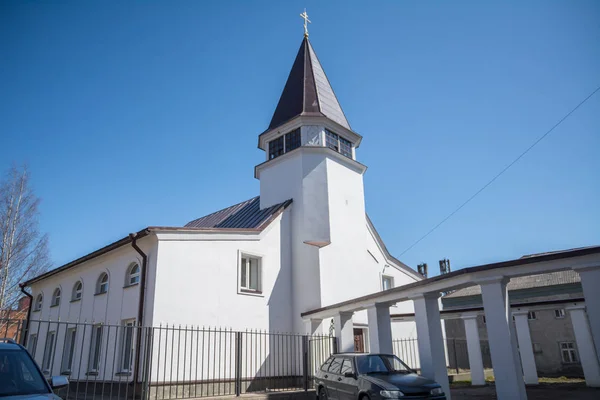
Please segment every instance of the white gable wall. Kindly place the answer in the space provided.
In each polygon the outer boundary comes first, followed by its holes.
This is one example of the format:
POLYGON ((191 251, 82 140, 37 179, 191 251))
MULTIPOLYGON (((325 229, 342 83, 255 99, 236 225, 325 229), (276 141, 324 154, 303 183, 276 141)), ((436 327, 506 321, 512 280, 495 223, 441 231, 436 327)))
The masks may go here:
POLYGON ((158 234, 159 239, 156 284, 155 288, 153 313, 154 325, 175 324, 231 328, 235 330, 258 329, 276 331, 291 331, 291 302, 289 296, 291 284, 289 233, 290 207, 285 211, 262 232, 245 235, 222 234, 212 239, 206 233, 174 234, 158 234), (240 252, 261 257, 262 291, 260 295, 238 293, 240 252))

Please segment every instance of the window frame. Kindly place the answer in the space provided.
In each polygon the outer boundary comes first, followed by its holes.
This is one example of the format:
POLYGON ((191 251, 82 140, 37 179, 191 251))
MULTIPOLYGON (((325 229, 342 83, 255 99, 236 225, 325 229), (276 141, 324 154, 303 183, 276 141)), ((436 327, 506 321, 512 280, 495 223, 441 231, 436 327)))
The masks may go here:
POLYGON ((52 295, 50 307, 56 307, 60 306, 61 297, 62 295, 62 291, 60 287, 56 287, 52 295))
POLYGON ((559 349, 561 357, 561 364, 580 364, 580 359, 577 348, 575 342, 562 341, 558 343, 559 345, 559 349), (565 353, 568 354, 569 361, 565 361, 565 353), (563 349, 563 345, 567 345, 567 347, 563 349))
POLYGON ((121 326, 122 332, 120 336, 119 353, 119 373, 131 373, 133 368, 133 363, 135 352, 135 329, 136 319, 129 319, 123 320, 121 326), (125 359, 127 345, 126 338, 127 332, 131 332, 130 342, 129 347, 128 354, 129 360, 127 368, 123 365, 125 365, 126 357, 125 359))
POLYGON ((44 375, 50 375, 52 370, 53 365, 53 358, 55 349, 56 341, 56 331, 49 331, 45 339, 45 343, 44 352, 42 360, 42 371, 44 375))
POLYGON ((38 312, 42 310, 43 304, 43 293, 40 293, 36 296, 33 310, 35 312, 38 312))
POLYGON ((395 281, 393 276, 389 275, 381 274, 381 287, 382 291, 388 290, 394 288, 395 286, 395 281), (387 290, 385 287, 385 282, 386 280, 390 281, 391 286, 387 290))
POLYGON ((269 161, 279 157, 300 147, 302 147, 302 143, 301 128, 299 127, 279 136, 269 141, 267 145, 268 149, 267 155, 269 161))
POLYGON ((34 334, 29 335, 29 336, 26 348, 34 359, 37 347, 38 337, 38 333, 34 334))
POLYGON ((141 268, 138 262, 134 262, 129 265, 129 266, 127 270, 125 286, 126 287, 134 286, 139 284, 140 283, 141 275, 141 268), (136 269, 137 267, 137 272, 133 272, 135 268, 136 269), (133 282, 131 281, 134 280, 133 282))
POLYGON ((354 159, 354 143, 340 135, 326 128, 325 129, 325 147, 330 149, 350 159, 354 159), (342 147, 343 144, 344 150, 342 147))
POLYGON ((95 295, 107 294, 109 289, 110 280, 109 276, 107 272, 102 272, 99 276, 97 280, 96 287, 96 291, 95 295), (102 287, 106 284, 106 289, 102 291, 102 287), (103 278, 106 277, 106 282, 103 282, 103 278))
POLYGON ((238 253, 238 280, 237 284, 238 290, 238 294, 261 296, 263 295, 263 279, 264 275, 263 270, 263 255, 240 250, 238 253), (250 286, 249 282, 251 274, 250 266, 248 263, 244 264, 243 259, 257 259, 257 289, 253 289, 248 286, 250 286), (245 286, 243 281, 242 283, 243 276, 243 269, 247 269, 245 274, 247 281, 245 286))
POLYGON ((82 280, 77 280, 73 286, 71 300, 71 302, 79 301, 82 299, 83 291, 83 284, 82 280), (78 290, 77 288, 79 284, 80 288, 78 290))
POLYGON ((76 349, 77 339, 77 326, 72 326, 67 328, 65 336, 65 340, 63 349, 63 353, 61 363, 61 375, 71 374, 72 366, 76 349))
POLYGON ((559 308, 561 309, 555 309, 554 312, 555 319, 564 319, 566 315, 565 309, 563 308, 559 308))
POLYGON ((103 326, 102 324, 97 324, 92 326, 92 332, 90 340, 90 348, 88 358, 88 365, 87 374, 98 374, 100 368, 102 352, 103 326))
POLYGON ((529 311, 527 315, 527 319, 530 321, 531 320, 537 320, 537 315, 536 311, 529 311))

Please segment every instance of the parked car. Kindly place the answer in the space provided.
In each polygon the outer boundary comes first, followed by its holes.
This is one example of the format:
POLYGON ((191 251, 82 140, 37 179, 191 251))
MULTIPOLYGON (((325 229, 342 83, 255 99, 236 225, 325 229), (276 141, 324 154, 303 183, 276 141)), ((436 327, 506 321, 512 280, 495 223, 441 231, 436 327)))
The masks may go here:
POLYGON ((27 350, 22 346, 10 339, 0 339, 0 398, 7 399, 36 399, 41 400, 46 399, 59 400, 60 398, 53 393, 53 389, 57 389, 68 385, 68 381, 66 377, 62 376, 53 377, 47 380, 27 350))
POLYGON ((394 399, 426 399, 445 400, 446 397, 440 385, 432 380, 421 376, 411 369, 395 355, 381 354, 349 353, 345 354, 334 354, 321 366, 315 377, 315 386, 318 396, 318 400, 371 400, 394 399))

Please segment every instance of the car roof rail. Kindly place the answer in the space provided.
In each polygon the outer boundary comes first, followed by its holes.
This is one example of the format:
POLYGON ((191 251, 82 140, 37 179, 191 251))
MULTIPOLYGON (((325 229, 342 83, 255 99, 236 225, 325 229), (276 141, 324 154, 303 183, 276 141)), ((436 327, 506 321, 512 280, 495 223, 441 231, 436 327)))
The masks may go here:
POLYGON ((3 342, 13 344, 18 344, 14 339, 10 338, 0 338, 0 342, 3 342))

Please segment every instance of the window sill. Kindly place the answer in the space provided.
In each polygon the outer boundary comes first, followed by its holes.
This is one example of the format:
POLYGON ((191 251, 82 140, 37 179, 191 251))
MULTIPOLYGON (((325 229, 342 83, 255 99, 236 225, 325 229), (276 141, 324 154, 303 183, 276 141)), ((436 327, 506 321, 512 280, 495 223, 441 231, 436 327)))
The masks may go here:
POLYGON ((97 376, 99 375, 98 371, 89 371, 84 375, 89 376, 97 376))
POLYGON ((69 302, 71 303, 75 303, 81 301, 81 299, 73 299, 69 302))
POLYGON ((70 376, 71 375, 71 371, 69 370, 64 370, 66 371, 62 371, 61 370, 60 375, 66 376, 70 376))
POLYGON ((115 373, 115 376, 131 376, 132 374, 131 372, 127 371, 123 371, 115 373))
POLYGON ((264 297, 262 291, 247 290, 248 289, 239 288, 238 290, 238 294, 251 296, 260 297, 264 297))
POLYGON ((128 285, 123 286, 124 289, 134 287, 139 285, 139 282, 131 284, 126 284, 128 285))
POLYGON ((105 295, 108 293, 106 292, 98 292, 93 295, 95 296, 105 295))
POLYGON ((54 304, 56 305, 51 305, 50 308, 54 308, 59 307, 60 304, 54 304))

